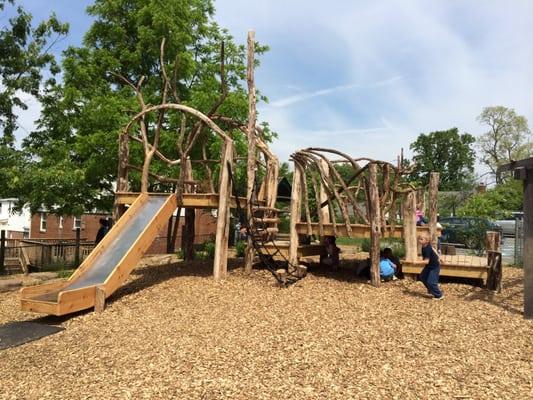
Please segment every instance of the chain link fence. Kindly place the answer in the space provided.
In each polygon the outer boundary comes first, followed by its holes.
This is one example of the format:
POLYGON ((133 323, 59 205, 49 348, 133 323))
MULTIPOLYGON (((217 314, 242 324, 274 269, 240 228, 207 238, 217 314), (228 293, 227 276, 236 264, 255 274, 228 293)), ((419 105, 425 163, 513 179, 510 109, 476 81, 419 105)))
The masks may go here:
POLYGON ((514 265, 523 265, 523 260, 524 238, 524 225, 523 214, 516 217, 515 229, 514 252, 514 265))

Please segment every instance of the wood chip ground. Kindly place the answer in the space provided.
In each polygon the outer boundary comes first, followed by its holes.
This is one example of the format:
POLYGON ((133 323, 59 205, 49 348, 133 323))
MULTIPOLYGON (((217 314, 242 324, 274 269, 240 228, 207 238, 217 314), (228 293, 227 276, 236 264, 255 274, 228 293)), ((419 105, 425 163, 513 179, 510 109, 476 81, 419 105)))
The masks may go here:
MULTIPOLYGON (((422 283, 406 280, 385 283, 379 289, 354 278, 351 270, 333 272, 317 270, 289 289, 278 288, 268 271, 256 270, 248 277, 240 267, 231 269, 228 279, 218 283, 212 280, 210 263, 173 264, 139 267, 125 286, 112 296, 103 314, 88 312, 61 319, 45 318, 45 322, 55 322, 66 328, 64 332, 0 352, 0 399, 380 399, 533 399, 533 321, 523 320, 523 272, 518 269, 505 268, 502 294, 494 295, 479 287, 464 283, 442 283, 446 299, 438 302, 425 297, 422 283)), ((36 320, 39 316, 19 311, 17 292, 0 293, 0 323, 18 320, 36 320)), ((229 265, 238 266, 239 260, 229 265)))

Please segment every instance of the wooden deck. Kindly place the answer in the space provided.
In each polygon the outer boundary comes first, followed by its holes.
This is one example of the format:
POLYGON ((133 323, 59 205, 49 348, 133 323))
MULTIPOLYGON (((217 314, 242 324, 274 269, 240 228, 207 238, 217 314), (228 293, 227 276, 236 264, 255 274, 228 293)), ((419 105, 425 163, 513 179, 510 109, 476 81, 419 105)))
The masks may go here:
MULTIPOLYGON (((214 209, 218 208, 219 202, 219 197, 218 193, 185 193, 183 196, 183 203, 178 203, 178 207, 205 209, 214 209)), ((135 192, 116 192, 116 200, 117 204, 132 204, 140 194, 135 192)), ((230 202, 230 208, 236 208, 235 196, 232 196, 230 202)), ((246 208, 246 198, 239 198, 241 208, 246 208)), ((158 195, 158 193, 149 193, 152 195, 158 195)), ((160 192, 159 195, 163 195, 160 192)))
MULTIPOLYGON (((369 225, 359 224, 350 224, 351 231, 351 235, 349 234, 345 224, 337 223, 335 231, 332 223, 323 224, 324 235, 328 235, 340 237, 370 238, 371 229, 369 225)), ((305 235, 309 234, 309 227, 313 235, 320 235, 319 223, 309 223, 301 222, 296 224, 297 233, 305 235)), ((403 238, 403 227, 400 225, 396 225, 393 231, 390 226, 386 226, 385 231, 382 237, 386 237, 403 238)), ((417 226, 417 232, 425 232, 429 233, 429 225, 422 226, 417 226)))
MULTIPOLYGON (((443 276, 467 278, 487 279, 489 266, 488 268, 487 258, 474 256, 460 255, 445 255, 440 257, 442 258, 440 275, 443 276)), ((404 274, 413 275, 419 274, 427 263, 426 260, 419 259, 412 261, 402 260, 402 267, 404 274)))

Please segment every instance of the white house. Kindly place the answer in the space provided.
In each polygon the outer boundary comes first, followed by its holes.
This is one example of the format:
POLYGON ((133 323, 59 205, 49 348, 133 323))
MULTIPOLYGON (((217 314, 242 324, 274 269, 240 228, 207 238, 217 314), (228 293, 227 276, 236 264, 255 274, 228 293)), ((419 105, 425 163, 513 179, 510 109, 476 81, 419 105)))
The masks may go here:
POLYGON ((14 209, 17 198, 4 198, 0 200, 0 230, 6 230, 6 238, 24 238, 29 236, 30 224, 30 219, 31 217, 29 207, 25 206, 21 212, 15 212, 14 209))

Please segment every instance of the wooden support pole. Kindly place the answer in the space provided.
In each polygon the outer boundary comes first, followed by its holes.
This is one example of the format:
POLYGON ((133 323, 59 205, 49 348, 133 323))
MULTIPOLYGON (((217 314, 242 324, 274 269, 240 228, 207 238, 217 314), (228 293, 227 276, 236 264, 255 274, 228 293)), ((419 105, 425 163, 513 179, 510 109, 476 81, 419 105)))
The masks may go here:
POLYGON ((5 243, 6 239, 5 234, 5 230, 1 230, 0 233, 0 274, 4 273, 5 271, 5 243))
POLYGON ((430 241, 432 246, 436 249, 438 242, 437 225, 438 203, 438 193, 439 177, 439 173, 435 172, 430 172, 429 189, 429 225, 430 241))
POLYGON ((403 207, 403 230, 405 246, 405 257, 406 261, 415 261, 417 258, 417 244, 416 221, 416 199, 414 191, 410 191, 405 196, 403 207))
POLYGON ((75 262, 75 267, 78 268, 80 264, 80 247, 81 235, 80 228, 76 228, 75 247, 75 257, 74 264, 75 262))
POLYGON ((105 308, 105 304, 106 296, 105 288, 101 286, 96 286, 95 289, 95 300, 94 311, 97 313, 101 313, 103 312, 105 308))
POLYGON ((486 247, 489 267, 486 285, 487 285, 487 289, 499 292, 501 291, 502 268, 500 243, 501 241, 500 234, 501 233, 497 232, 490 231, 486 233, 486 247))
POLYGON ((381 234, 380 223, 380 206, 379 193, 377 185, 377 166, 375 163, 371 163, 369 167, 369 195, 371 238, 371 247, 370 251, 371 265, 370 272, 372 285, 376 287, 380 285, 380 270, 379 266, 380 260, 380 238, 381 234))
POLYGON ((294 170, 292 187, 290 209, 290 233, 289 256, 289 263, 293 265, 298 265, 298 250, 299 240, 296 225, 301 219, 301 203, 302 181, 303 172, 301 166, 295 161, 295 170, 294 170))
POLYGON ((227 274, 227 261, 229 234, 230 216, 231 179, 230 179, 228 166, 232 168, 233 146, 232 140, 226 140, 224 146, 224 152, 221 167, 219 193, 219 203, 217 219, 215 246, 215 251, 213 269, 214 280, 219 280, 225 278, 227 274))
MULTIPOLYGON (((327 204, 328 197, 324 184, 323 180, 321 178, 320 183, 319 197, 320 203, 316 206, 320 207, 319 212, 321 214, 323 223, 330 223, 330 211, 327 204), (319 206, 326 203, 326 205, 322 207, 319 206)), ((326 174, 324 178, 329 179, 329 168, 325 160, 321 159, 318 161, 321 165, 320 169, 326 174)))
POLYGON ((523 257, 524 279, 524 317, 528 319, 533 319, 533 167, 526 168, 526 176, 524 182, 524 203, 523 207, 524 211, 524 238, 523 257))
MULTIPOLYGON (((254 78, 255 32, 249 30, 247 40, 247 75, 248 97, 248 119, 247 134, 248 142, 247 173, 247 214, 248 224, 253 224, 252 211, 253 192, 255 183, 256 147, 255 139, 256 119, 256 96, 254 78)), ((254 252, 252 238, 248 236, 244 259, 245 265, 245 271, 251 273, 253 264, 254 252)))

